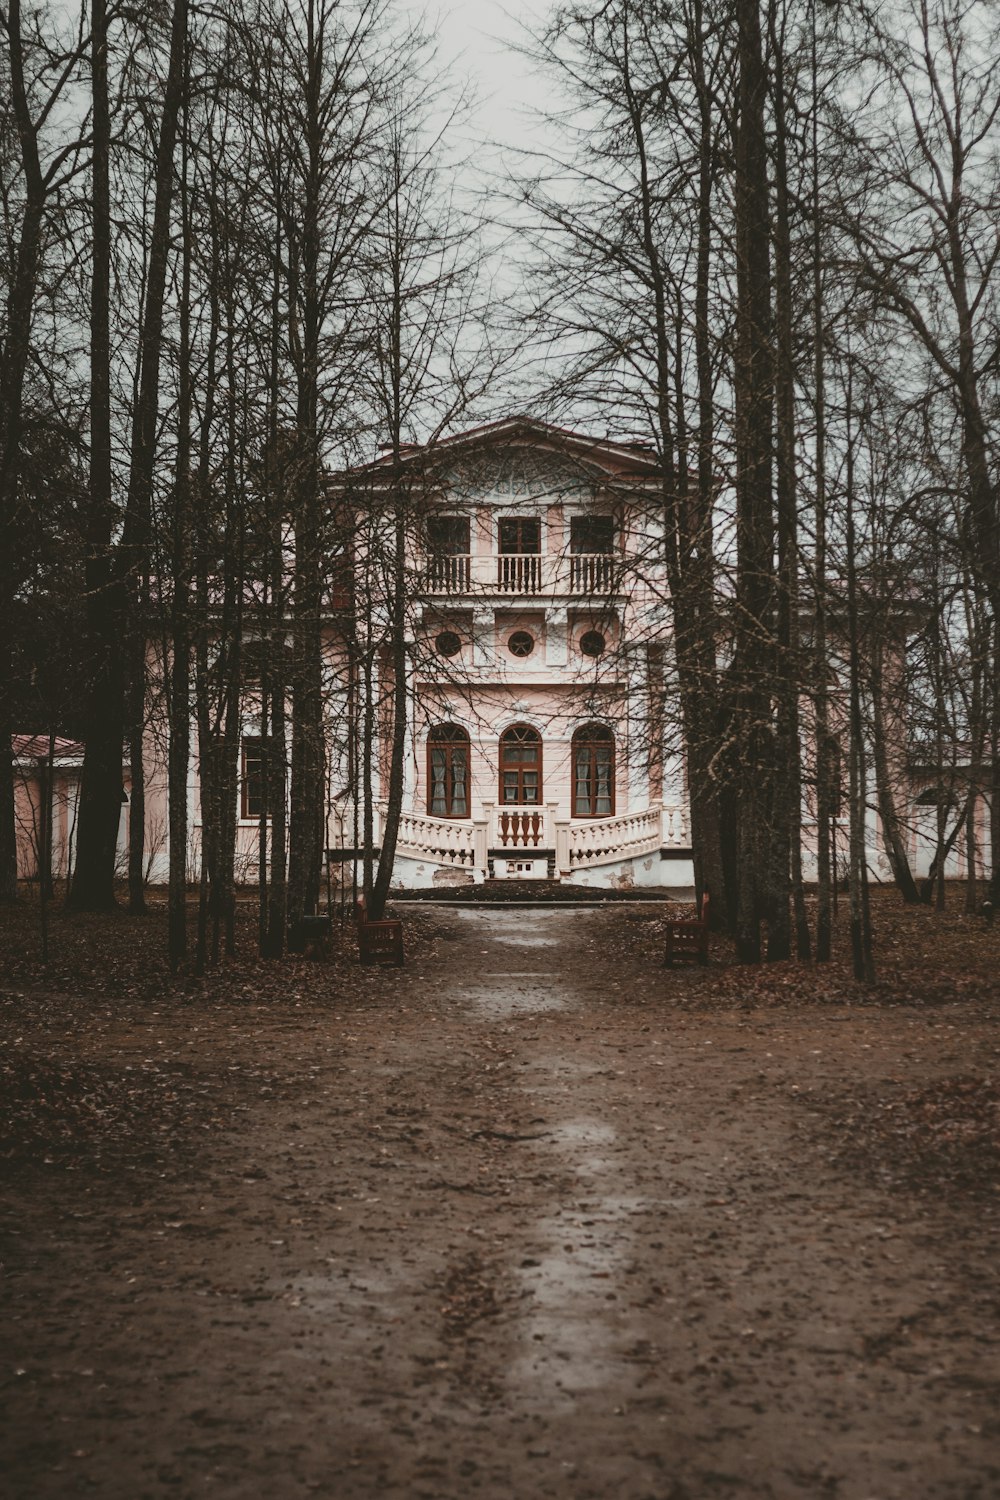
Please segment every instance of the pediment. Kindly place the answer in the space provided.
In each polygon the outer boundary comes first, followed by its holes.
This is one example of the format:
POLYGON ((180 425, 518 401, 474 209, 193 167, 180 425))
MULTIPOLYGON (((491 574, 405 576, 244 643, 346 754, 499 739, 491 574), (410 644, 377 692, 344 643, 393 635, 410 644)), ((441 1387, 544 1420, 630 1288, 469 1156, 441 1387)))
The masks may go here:
POLYGON ((463 455, 460 462, 451 462, 442 478, 443 486, 457 498, 492 501, 498 504, 515 503, 524 498, 553 500, 562 498, 590 496, 594 491, 593 480, 583 469, 562 455, 523 445, 503 445, 491 450, 487 448, 463 455))

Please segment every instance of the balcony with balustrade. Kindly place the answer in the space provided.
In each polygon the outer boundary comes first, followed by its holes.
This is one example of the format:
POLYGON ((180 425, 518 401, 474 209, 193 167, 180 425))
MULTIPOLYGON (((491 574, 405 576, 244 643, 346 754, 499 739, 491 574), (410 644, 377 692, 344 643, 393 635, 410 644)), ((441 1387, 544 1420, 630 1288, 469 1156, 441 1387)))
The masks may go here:
POLYGON ((426 561, 421 578, 422 587, 429 595, 449 597, 468 595, 480 597, 576 597, 611 596, 621 588, 622 558, 611 553, 577 554, 550 556, 537 552, 476 555, 467 553, 432 555, 426 561))

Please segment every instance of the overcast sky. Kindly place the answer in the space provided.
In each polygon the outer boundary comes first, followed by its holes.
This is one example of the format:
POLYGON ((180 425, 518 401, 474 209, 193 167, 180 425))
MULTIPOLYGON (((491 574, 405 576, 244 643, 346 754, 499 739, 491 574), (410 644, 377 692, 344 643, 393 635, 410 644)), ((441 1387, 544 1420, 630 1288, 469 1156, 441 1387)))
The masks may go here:
POLYGON ((530 121, 530 106, 542 103, 542 91, 526 61, 513 50, 523 40, 523 25, 536 26, 550 8, 545 0, 447 0, 401 0, 408 8, 426 14, 428 30, 437 34, 440 64, 457 78, 468 77, 472 83, 476 109, 477 134, 486 139, 513 146, 530 146, 534 134, 530 121))

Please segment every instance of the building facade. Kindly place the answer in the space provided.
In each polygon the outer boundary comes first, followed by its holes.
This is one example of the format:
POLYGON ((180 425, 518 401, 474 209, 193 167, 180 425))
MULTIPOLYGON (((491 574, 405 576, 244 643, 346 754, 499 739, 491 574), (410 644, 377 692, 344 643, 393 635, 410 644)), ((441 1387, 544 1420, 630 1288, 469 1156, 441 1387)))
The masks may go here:
MULTIPOLYGON (((658 472, 652 453, 642 445, 591 440, 532 420, 512 419, 438 443, 429 475, 424 451, 412 450, 395 468, 420 467, 408 560, 408 702, 403 807, 394 873, 396 883, 416 887, 461 880, 549 878, 604 885, 690 885, 693 880, 681 760, 664 717, 664 664, 670 652, 658 472)), ((351 849, 354 812, 351 796, 334 794, 333 848, 351 849)), ((376 486, 383 460, 368 471, 376 486)))
MULTIPOLYGON (((331 561, 322 622, 326 774, 325 851, 332 882, 350 882, 364 860, 366 820, 377 859, 387 815, 396 675, 387 644, 393 589, 403 589, 405 736, 393 885, 417 889, 490 880, 549 878, 593 887, 691 887, 693 876, 682 746, 671 674, 671 628, 665 571, 661 478, 652 449, 638 442, 588 438, 529 418, 512 418, 420 447, 409 448, 330 480, 330 505, 351 520, 342 549, 331 561)), ((20 874, 31 878, 47 841, 57 876, 72 868, 82 745, 48 741, 21 735, 14 744, 20 874), (43 795, 52 807, 50 825, 42 817, 43 795)), ((940 797, 956 807, 963 778, 908 763, 904 725, 893 772, 913 872, 926 873, 937 847, 940 797)), ((236 817, 236 882, 256 882, 262 840, 260 697, 248 672, 242 698, 236 817)), ((146 754, 145 841, 147 878, 166 883, 169 851, 165 740, 155 685, 162 672, 151 656, 153 694, 146 754)), ((196 881, 201 863, 201 814, 196 736, 188 788, 188 875, 196 881)), ((891 878, 873 800, 869 821, 870 867, 877 879, 891 878)), ((803 812, 805 873, 814 876, 815 829, 807 786, 803 812)), ((119 860, 125 874, 130 812, 128 763, 124 764, 119 860)), ((976 810, 979 873, 989 841, 985 798, 976 810)), ((951 877, 967 873, 962 840, 949 847, 946 870, 951 877)), ((254 659, 253 608, 249 608, 244 656, 254 659)), ((839 853, 847 854, 847 818, 834 832, 839 853)))

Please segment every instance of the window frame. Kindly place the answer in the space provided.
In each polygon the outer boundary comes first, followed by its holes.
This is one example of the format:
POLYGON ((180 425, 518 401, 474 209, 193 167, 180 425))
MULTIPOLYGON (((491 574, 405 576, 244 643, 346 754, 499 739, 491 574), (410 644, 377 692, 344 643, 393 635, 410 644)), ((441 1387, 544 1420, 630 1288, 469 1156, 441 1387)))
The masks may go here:
POLYGON ((544 786, 543 781, 543 743, 541 734, 531 725, 520 723, 508 726, 499 737, 498 776, 498 802, 500 807, 541 807, 543 803, 544 786), (506 759, 506 746, 515 744, 537 744, 537 759, 533 762, 506 759), (533 801, 524 798, 524 775, 526 771, 537 776, 537 796, 533 801), (505 797, 505 773, 515 773, 518 778, 518 798, 513 800, 505 797))
POLYGON ((469 733, 462 726, 447 722, 433 725, 428 734, 426 748, 426 773, 427 777, 425 802, 428 816, 452 820, 466 820, 471 818, 471 743, 469 733), (455 792, 454 759, 457 750, 464 751, 465 763, 464 768, 465 812, 454 811, 455 792), (433 808, 435 790, 434 757, 435 752, 443 752, 445 757, 444 772, 444 799, 447 810, 442 812, 433 808))
POLYGON ((612 515, 602 514, 585 514, 569 516, 569 525, 570 554, 577 556, 612 556, 616 554, 618 541, 616 518, 612 515), (574 533, 585 528, 606 524, 609 533, 607 545, 599 547, 579 545, 578 540, 574 533))
POLYGON ((617 804, 616 789, 617 761, 615 735, 608 726, 592 722, 578 728, 573 734, 571 742, 571 816, 577 820, 615 817, 617 804), (587 778, 589 811, 578 811, 578 788, 580 784, 577 768, 578 755, 585 750, 588 756, 587 778), (609 750, 607 786, 610 805, 606 811, 597 807, 600 794, 598 756, 601 750, 609 750))
POLYGON ((540 556, 542 552, 542 518, 538 515, 517 515, 515 516, 500 516, 497 520, 497 550, 499 556, 540 556), (524 526, 534 526, 537 530, 537 545, 530 547, 522 546, 524 526), (504 545, 504 527, 515 527, 518 545, 513 547, 504 545))
POLYGON ((456 512, 440 512, 428 517, 426 523, 426 537, 428 554, 433 557, 454 556, 468 556, 471 551, 471 525, 469 516, 456 512), (464 528, 463 546, 456 545, 452 539, 440 540, 432 535, 433 528, 442 523, 448 523, 455 529, 464 528))
MULTIPOLYGON (((240 821, 259 823, 264 809, 264 756, 269 742, 259 736, 242 736, 241 744, 240 785, 240 821), (256 762, 256 776, 249 770, 251 759, 256 762)), ((268 822, 271 815, 268 811, 266 815, 268 822)))

